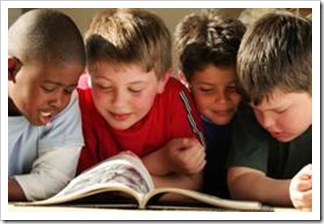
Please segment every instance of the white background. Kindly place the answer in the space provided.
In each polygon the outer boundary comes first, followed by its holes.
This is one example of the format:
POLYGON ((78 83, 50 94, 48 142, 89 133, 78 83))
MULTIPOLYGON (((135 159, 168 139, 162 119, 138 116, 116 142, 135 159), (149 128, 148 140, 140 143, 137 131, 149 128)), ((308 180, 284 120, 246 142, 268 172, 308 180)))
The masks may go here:
POLYGON ((320 180, 321 176, 320 167, 321 158, 320 139, 320 86, 320 1, 122 1, 118 2, 114 1, 95 2, 91 1, 43 1, 39 2, 29 1, 1 1, 1 101, 0 99, 1 107, 1 178, 1 219, 4 220, 320 220, 320 180), (55 213, 39 212, 35 213, 29 212, 8 212, 7 187, 8 151, 7 153, 8 139, 8 119, 7 82, 4 77, 6 73, 6 56, 8 39, 8 8, 91 8, 94 6, 97 8, 104 8, 108 7, 113 8, 123 7, 134 8, 183 8, 184 5, 187 8, 262 8, 312 8, 313 42, 313 84, 312 88, 313 100, 313 122, 312 126, 313 130, 312 134, 313 148, 313 211, 306 213, 299 212, 295 213, 241 213, 193 212, 172 212, 158 211, 152 212, 126 211, 110 213, 105 212, 101 213, 55 213))

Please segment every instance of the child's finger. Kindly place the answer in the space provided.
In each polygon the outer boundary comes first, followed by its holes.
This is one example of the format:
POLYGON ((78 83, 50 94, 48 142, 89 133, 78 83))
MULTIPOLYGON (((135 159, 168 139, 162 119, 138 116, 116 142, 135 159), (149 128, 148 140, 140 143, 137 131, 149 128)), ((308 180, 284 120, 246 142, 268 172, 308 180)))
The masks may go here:
POLYGON ((295 189, 298 191, 306 191, 312 189, 312 181, 310 180, 303 180, 301 181, 300 181, 296 184, 295 189))
POLYGON ((299 179, 307 180, 312 178, 312 164, 307 164, 309 165, 304 166, 298 173, 297 175, 299 179))
POLYGON ((197 160, 201 160, 205 158, 205 151, 203 147, 198 145, 198 148, 197 146, 189 148, 188 149, 183 151, 184 154, 186 154, 186 156, 188 159, 197 160))
POLYGON ((198 146, 200 145, 199 141, 198 141, 194 138, 183 138, 183 141, 182 142, 184 147, 189 148, 193 147, 198 146))

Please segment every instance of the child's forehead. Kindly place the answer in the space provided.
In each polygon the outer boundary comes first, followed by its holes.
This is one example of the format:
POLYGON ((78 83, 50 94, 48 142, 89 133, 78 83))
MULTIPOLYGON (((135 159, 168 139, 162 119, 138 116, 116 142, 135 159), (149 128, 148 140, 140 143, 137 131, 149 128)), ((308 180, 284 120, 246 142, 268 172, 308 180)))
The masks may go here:
POLYGON ((70 61, 70 62, 59 60, 54 60, 49 62, 45 60, 38 59, 34 58, 36 59, 32 59, 28 60, 25 64, 23 61, 23 66, 27 67, 29 69, 38 69, 56 71, 60 71, 63 69, 80 69, 84 70, 85 66, 79 63, 70 61))
POLYGON ((256 105, 251 102, 250 101, 250 106, 257 109, 264 110, 279 109, 277 108, 288 106, 292 104, 298 103, 302 103, 300 101, 303 99, 305 99, 305 95, 309 95, 309 93, 305 91, 303 92, 297 92, 289 91, 278 88, 274 88, 270 93, 261 100, 260 104, 256 105))
POLYGON ((28 77, 32 79, 36 79, 41 81, 46 79, 53 80, 57 80, 57 79, 69 81, 72 79, 78 78, 84 71, 84 66, 76 63, 58 63, 60 64, 52 63, 48 63, 37 62, 33 63, 29 63, 25 64, 22 66, 24 75, 24 78, 28 77))
POLYGON ((93 74, 100 73, 107 71, 112 71, 118 73, 123 73, 128 72, 126 73, 132 72, 135 74, 147 73, 151 73, 155 75, 155 73, 153 69, 151 71, 147 71, 143 66, 137 63, 133 62, 119 62, 104 60, 98 60, 96 61, 88 64, 87 69, 93 73, 93 74))
POLYGON ((129 83, 136 82, 140 82, 140 81, 144 82, 159 81, 155 71, 152 69, 151 71, 147 71, 139 65, 134 63, 115 63, 102 61, 94 63, 88 65, 87 71, 94 79, 99 80, 99 79, 103 80, 107 80, 113 82, 120 82, 120 81, 129 83))

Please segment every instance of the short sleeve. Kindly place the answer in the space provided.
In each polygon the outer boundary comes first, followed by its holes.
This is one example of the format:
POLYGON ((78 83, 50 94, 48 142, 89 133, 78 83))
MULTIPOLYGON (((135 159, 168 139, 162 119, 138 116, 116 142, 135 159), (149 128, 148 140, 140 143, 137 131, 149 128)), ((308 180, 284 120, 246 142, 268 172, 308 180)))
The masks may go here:
POLYGON ((81 122, 81 116, 76 93, 74 92, 67 107, 56 116, 52 122, 41 127, 39 127, 39 137, 36 145, 37 151, 37 157, 35 161, 33 161, 32 167, 29 173, 13 176, 21 186, 28 200, 38 200, 47 198, 58 192, 60 190, 75 176, 77 164, 82 146, 84 145, 81 122))
POLYGON ((204 139, 202 129, 202 122, 198 111, 193 101, 190 93, 186 87, 177 80, 172 79, 170 85, 168 104, 169 111, 168 113, 169 117, 168 121, 169 129, 169 133, 171 134, 170 139, 177 137, 194 137, 200 141, 205 146, 204 139))

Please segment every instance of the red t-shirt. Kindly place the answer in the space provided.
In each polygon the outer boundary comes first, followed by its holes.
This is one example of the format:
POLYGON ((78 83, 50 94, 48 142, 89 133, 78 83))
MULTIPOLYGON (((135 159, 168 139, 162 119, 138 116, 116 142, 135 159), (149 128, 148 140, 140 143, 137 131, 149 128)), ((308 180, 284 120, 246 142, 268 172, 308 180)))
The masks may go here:
POLYGON ((79 173, 101 161, 122 151, 129 150, 141 157, 161 148, 173 138, 182 137, 195 137, 201 141, 203 141, 201 121, 197 109, 193 106, 193 102, 188 91, 184 85, 174 78, 170 78, 163 93, 157 95, 153 104, 152 108, 146 116, 127 130, 115 130, 108 124, 96 109, 92 101, 91 88, 82 89, 78 87, 79 101, 82 117, 82 122, 85 145, 81 153, 78 166, 78 173, 79 173))

